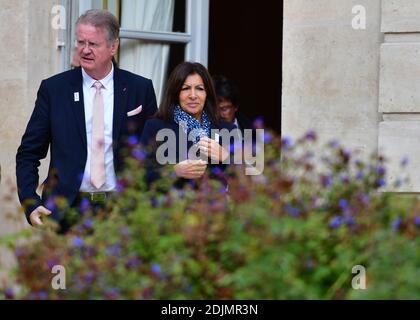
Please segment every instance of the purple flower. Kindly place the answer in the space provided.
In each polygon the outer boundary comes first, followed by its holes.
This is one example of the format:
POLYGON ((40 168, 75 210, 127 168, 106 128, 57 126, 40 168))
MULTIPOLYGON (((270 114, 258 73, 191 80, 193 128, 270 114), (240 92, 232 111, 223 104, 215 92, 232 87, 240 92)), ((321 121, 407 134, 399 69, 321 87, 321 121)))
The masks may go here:
POLYGON ((146 152, 143 150, 139 148, 137 148, 132 151, 132 156, 139 161, 144 161, 146 158, 146 152))
POLYGON ((339 142, 336 140, 331 140, 328 144, 331 148, 335 148, 334 149, 339 147, 339 142))
POLYGON ((398 178, 394 183, 394 187, 398 188, 402 186, 403 182, 402 180, 398 178))
POLYGON ((361 170, 359 170, 356 175, 356 179, 358 180, 362 180, 364 177, 364 172, 361 170))
POLYGON ((133 146, 138 144, 139 142, 138 137, 134 135, 132 135, 128 137, 127 140, 128 145, 133 146))
POLYGON ((345 220, 345 223, 350 226, 351 225, 355 225, 356 223, 356 221, 354 217, 350 215, 347 215, 344 220, 345 220))
POLYGON ((49 210, 53 211, 57 209, 57 206, 55 196, 50 196, 47 200, 45 204, 45 205, 49 210))
POLYGON ((414 219, 414 222, 416 226, 420 226, 420 216, 416 216, 414 219))
POLYGON ((82 238, 75 236, 72 238, 72 242, 73 246, 78 247, 82 247, 84 244, 84 242, 82 238))
POLYGON ((59 262, 57 258, 52 258, 47 260, 47 264, 49 269, 52 269, 54 266, 59 264, 59 262))
POLYGON ((18 257, 22 256, 25 252, 25 250, 23 248, 19 247, 15 249, 15 253, 14 251, 16 257, 18 257))
POLYGON ((376 167, 376 173, 381 176, 383 176, 384 175, 386 171, 384 167, 379 165, 376 167))
POLYGON ((348 175, 343 175, 345 174, 341 175, 340 180, 344 183, 349 183, 350 181, 350 179, 348 175))
POLYGON ((338 228, 344 221, 343 222, 343 217, 341 216, 337 216, 337 215, 335 216, 331 219, 330 224, 329 224, 331 228, 338 228))
POLYGON ((351 151, 343 148, 341 151, 341 155, 344 161, 346 162, 350 159, 351 155, 351 151))
POLYGON ((362 168, 364 167, 364 163, 359 159, 356 159, 354 163, 355 163, 355 164, 358 168, 362 168))
POLYGON ((154 287, 151 286, 146 288, 142 291, 142 297, 140 298, 145 299, 147 300, 152 298, 155 290, 154 287))
POLYGON ((157 197, 151 197, 151 199, 150 199, 152 207, 156 208, 157 207, 159 206, 159 201, 155 198, 157 197))
POLYGON ((269 143, 272 139, 272 135, 268 132, 264 131, 264 143, 269 143))
POLYGON ((125 267, 129 269, 137 267, 141 264, 141 260, 137 257, 133 257, 131 258, 126 262, 125 267))
POLYGON ((93 246, 88 246, 87 248, 86 246, 85 253, 84 251, 86 257, 92 257, 96 255, 97 253, 97 252, 96 248, 92 247, 93 246))
POLYGON ((291 138, 286 136, 284 136, 281 140, 281 148, 285 150, 286 150, 290 149, 293 145, 293 142, 291 138))
POLYGON ((158 275, 161 273, 161 268, 160 264, 156 263, 153 263, 151 266, 151 272, 158 275))
POLYGON ((44 300, 48 298, 48 292, 44 290, 40 290, 42 291, 38 291, 36 294, 36 295, 39 299, 44 300))
POLYGON ((122 227, 120 230, 121 235, 125 236, 129 236, 130 235, 130 231, 128 227, 122 227))
POLYGON ((108 246, 106 249, 106 254, 110 256, 116 256, 120 254, 121 249, 119 244, 113 244, 115 245, 108 246))
POLYGON ((364 204, 367 205, 369 202, 369 195, 365 193, 360 193, 358 196, 358 200, 364 204))
POLYGON ((88 218, 90 219, 86 219, 83 223, 83 225, 84 227, 89 229, 93 227, 93 223, 92 219, 88 218))
POLYGON ((305 139, 309 141, 315 141, 317 138, 316 132, 312 129, 308 131, 307 132, 305 135, 305 139))
POLYGON ((401 163, 400 163, 402 167, 406 167, 409 163, 409 159, 408 156, 405 156, 401 161, 401 163))
POLYGON ((329 174, 328 176, 322 175, 321 178, 321 183, 323 187, 330 187, 332 184, 333 180, 331 176, 329 174))
POLYGON ((74 277, 73 282, 76 283, 76 288, 80 291, 86 288, 86 285, 83 283, 82 282, 80 278, 78 277, 74 277))
POLYGON ((347 199, 340 199, 338 203, 339 206, 342 211, 348 211, 349 207, 349 204, 347 199))
POLYGON ((88 199, 87 198, 83 198, 80 203, 79 208, 81 213, 85 213, 90 207, 90 203, 88 199))
POLYGON ((116 184, 116 188, 117 192, 123 192, 125 188, 125 187, 124 183, 120 180, 118 180, 116 184))
POLYGON ((14 299, 14 293, 12 288, 6 288, 4 291, 5 298, 8 299, 14 299))
POLYGON ((396 218, 392 221, 391 228, 395 231, 399 229, 401 225, 402 221, 401 217, 398 217, 396 218))
POLYGON ((121 289, 113 287, 115 288, 110 288, 105 291, 105 297, 108 299, 117 299, 119 296, 120 294, 120 290, 121 289))
POLYGON ((260 116, 255 119, 253 123, 253 127, 256 129, 263 129, 264 127, 264 121, 263 117, 260 116))
POLYGON ((290 215, 295 217, 299 216, 300 212, 301 212, 299 208, 295 207, 290 204, 285 204, 284 206, 284 210, 290 215))
POLYGON ((89 272, 85 272, 83 276, 83 280, 88 284, 94 283, 93 282, 95 278, 95 273, 91 271, 87 271, 89 272))
POLYGON ((226 194, 228 192, 228 188, 224 186, 221 186, 219 189, 219 193, 222 194, 226 194))
POLYGON ((386 185, 385 179, 381 178, 377 180, 376 183, 378 187, 382 187, 386 185))
POLYGON ((211 171, 213 174, 218 175, 219 175, 223 172, 220 167, 216 166, 212 168, 211 171))

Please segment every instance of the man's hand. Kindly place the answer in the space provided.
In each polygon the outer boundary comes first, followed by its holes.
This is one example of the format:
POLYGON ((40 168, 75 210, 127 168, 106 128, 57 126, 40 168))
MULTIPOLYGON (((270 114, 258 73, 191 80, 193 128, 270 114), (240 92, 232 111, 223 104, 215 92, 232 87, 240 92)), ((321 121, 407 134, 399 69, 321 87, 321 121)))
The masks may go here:
POLYGON ((206 156, 211 158, 209 159, 215 160, 218 162, 222 162, 229 157, 229 152, 225 149, 218 143, 214 140, 211 139, 207 137, 202 137, 198 143, 199 145, 200 152, 204 154, 206 156))
POLYGON ((207 166, 206 162, 202 160, 192 160, 188 159, 183 161, 179 163, 174 166, 175 174, 176 172, 177 176, 182 177, 188 179, 197 179, 201 177, 204 173, 207 166))
POLYGON ((51 211, 46 208, 43 206, 39 206, 33 211, 32 211, 29 217, 31 222, 33 226, 41 226, 43 225, 41 217, 43 216, 41 215, 47 215, 47 216, 51 214, 51 211))

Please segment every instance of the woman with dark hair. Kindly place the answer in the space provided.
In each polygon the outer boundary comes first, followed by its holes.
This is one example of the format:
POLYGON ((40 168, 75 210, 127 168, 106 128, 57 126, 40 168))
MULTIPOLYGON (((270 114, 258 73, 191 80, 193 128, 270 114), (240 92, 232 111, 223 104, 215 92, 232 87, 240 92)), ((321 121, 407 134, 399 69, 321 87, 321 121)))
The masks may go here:
MULTIPOLYGON (((226 167, 221 163, 229 158, 229 150, 220 146, 218 139, 221 135, 215 134, 212 138, 212 129, 224 129, 232 130, 235 126, 219 121, 217 117, 216 96, 211 76, 205 67, 199 63, 183 62, 176 67, 169 77, 163 99, 158 111, 153 119, 149 119, 146 123, 141 139, 142 144, 153 150, 150 154, 154 157, 154 161, 162 165, 166 163, 175 164, 174 171, 179 178, 193 180, 201 178, 209 167, 216 166, 222 170, 226 167), (163 142, 159 146, 158 142, 163 142), (166 152, 158 152, 163 150, 166 152)), ((150 183, 159 176, 157 172, 148 167, 147 179, 150 183)))

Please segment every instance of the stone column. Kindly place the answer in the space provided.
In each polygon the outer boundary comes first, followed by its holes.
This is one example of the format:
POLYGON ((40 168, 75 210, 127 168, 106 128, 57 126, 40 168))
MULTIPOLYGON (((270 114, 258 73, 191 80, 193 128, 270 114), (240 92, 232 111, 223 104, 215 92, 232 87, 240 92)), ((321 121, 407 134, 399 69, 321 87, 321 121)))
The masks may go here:
POLYGON ((378 124, 379 120, 378 103, 379 54, 383 36, 380 29, 381 7, 381 0, 319 0, 315 1, 301 0, 285 0, 284 6, 283 63, 282 114, 282 134, 294 137, 298 137, 307 130, 314 129, 323 141, 337 139, 350 149, 365 153, 369 153, 377 149, 378 124), (366 29, 353 29, 352 22, 356 15, 352 10, 357 5, 362 5, 366 13, 366 29))
POLYGON ((379 111, 383 114, 383 120, 379 126, 379 149, 389 157, 391 163, 389 175, 390 190, 396 191, 419 192, 420 188, 420 64, 420 2, 416 0, 382 0, 382 21, 381 30, 384 34, 384 42, 381 46, 380 81, 379 111), (409 184, 403 184, 399 189, 391 186, 405 175, 409 175, 410 180, 409 184), (406 169, 402 169, 400 164, 404 156, 408 158, 409 164, 406 169))

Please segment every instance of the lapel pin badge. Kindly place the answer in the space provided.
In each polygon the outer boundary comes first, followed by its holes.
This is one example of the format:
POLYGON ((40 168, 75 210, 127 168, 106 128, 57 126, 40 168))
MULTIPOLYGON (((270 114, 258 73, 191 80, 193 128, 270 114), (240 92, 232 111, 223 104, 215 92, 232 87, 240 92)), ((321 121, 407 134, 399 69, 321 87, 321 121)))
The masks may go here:
POLYGON ((75 102, 79 102, 79 92, 74 92, 74 100, 75 102))

